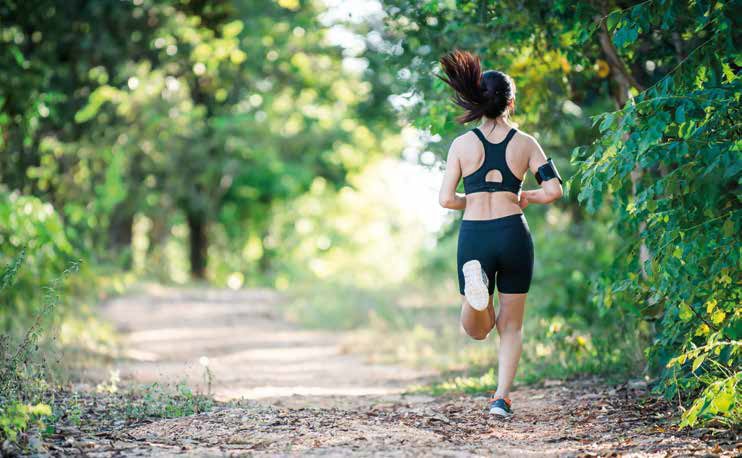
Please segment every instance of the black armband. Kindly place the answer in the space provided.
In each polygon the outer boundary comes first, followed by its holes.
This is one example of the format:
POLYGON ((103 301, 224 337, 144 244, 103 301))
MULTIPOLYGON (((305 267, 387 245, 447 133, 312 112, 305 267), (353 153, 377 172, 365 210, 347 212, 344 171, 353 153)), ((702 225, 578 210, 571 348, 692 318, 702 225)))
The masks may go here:
POLYGON ((546 163, 539 167, 535 176, 536 179, 539 185, 544 181, 549 180, 553 178, 557 178, 561 185, 562 180, 551 158, 548 158, 547 163, 546 163))

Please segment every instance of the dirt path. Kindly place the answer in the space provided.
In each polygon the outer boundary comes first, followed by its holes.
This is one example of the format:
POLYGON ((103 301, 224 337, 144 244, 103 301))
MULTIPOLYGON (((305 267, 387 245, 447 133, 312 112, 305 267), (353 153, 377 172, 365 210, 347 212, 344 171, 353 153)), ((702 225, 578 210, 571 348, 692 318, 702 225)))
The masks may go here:
POLYGON ((105 306, 105 315, 124 334, 127 362, 119 368, 122 379, 131 379, 141 382, 178 382, 184 380, 191 386, 206 392, 204 381, 205 367, 201 364, 206 361, 213 376, 212 392, 217 400, 254 399, 276 399, 294 395, 327 398, 345 396, 398 394, 418 378, 433 375, 399 367, 365 364, 360 356, 347 353, 342 333, 303 330, 282 320, 281 297, 271 290, 243 290, 171 289, 151 286, 141 293, 118 298, 105 306))
POLYGON ((207 413, 181 418, 127 425, 98 433, 90 442, 80 440, 58 449, 94 456, 347 456, 674 456, 678 455, 733 456, 741 452, 735 434, 714 431, 678 432, 668 422, 672 411, 667 404, 644 400, 645 388, 642 384, 608 387, 595 379, 518 390, 512 395, 517 415, 510 420, 497 420, 484 413, 484 396, 453 395, 436 397, 402 394, 406 385, 432 376, 405 368, 364 364, 363 357, 346 352, 341 334, 304 331, 281 320, 281 298, 270 291, 241 291, 153 289, 115 300, 106 306, 106 314, 125 333, 129 359, 121 367, 121 378, 145 382, 187 379, 193 385, 204 384, 200 357, 207 357, 215 378, 213 390, 219 399, 230 400, 207 413))

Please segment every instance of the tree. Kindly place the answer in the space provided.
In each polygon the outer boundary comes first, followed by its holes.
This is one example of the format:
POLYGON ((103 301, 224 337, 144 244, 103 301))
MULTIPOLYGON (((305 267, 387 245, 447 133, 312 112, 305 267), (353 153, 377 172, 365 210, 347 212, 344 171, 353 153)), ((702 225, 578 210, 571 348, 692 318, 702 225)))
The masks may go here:
MULTIPOLYGON (((272 205, 301 195, 318 175, 334 186, 343 185, 347 171, 363 165, 364 155, 378 151, 378 140, 359 120, 360 113, 377 113, 381 98, 370 103, 372 88, 362 75, 344 70, 342 47, 325 43, 325 26, 317 19, 323 8, 320 2, 204 1, 178 2, 137 1, 133 2, 77 2, 77 8, 61 9, 53 2, 31 5, 13 1, 0 7, 7 30, 1 38, 11 45, 4 47, 0 59, 12 69, 2 75, 0 127, 6 153, 0 157, 0 178, 10 189, 35 194, 52 202, 63 218, 73 243, 91 257, 131 264, 127 249, 132 239, 132 226, 136 215, 147 215, 160 235, 181 218, 188 226, 192 276, 205 277, 211 233, 226 232, 229 245, 239 246, 248 237, 264 238, 272 205)), ((267 269, 269 249, 260 264, 267 269)))
MULTIPOLYGON (((63 8, 58 2, 32 2, 11 1, 0 4, 0 21, 3 25, 2 39, 0 89, 0 181, 10 189, 34 194, 52 203, 64 218, 66 226, 76 235, 71 240, 79 249, 93 242, 104 244, 102 237, 92 237, 91 233, 107 226, 109 213, 126 195, 121 192, 108 193, 105 198, 91 201, 90 196, 98 195, 99 185, 109 192, 117 177, 106 169, 114 157, 109 144, 96 151, 79 146, 88 144, 91 124, 77 122, 76 113, 86 104, 91 93, 104 85, 125 86, 126 80, 121 80, 118 69, 133 59, 138 60, 152 57, 149 42, 161 19, 156 10, 148 10, 129 2, 90 2, 81 0, 67 3, 63 8)), ((125 229, 126 216, 117 220, 119 212, 115 212, 111 227, 111 240, 130 240, 130 228, 125 229)))

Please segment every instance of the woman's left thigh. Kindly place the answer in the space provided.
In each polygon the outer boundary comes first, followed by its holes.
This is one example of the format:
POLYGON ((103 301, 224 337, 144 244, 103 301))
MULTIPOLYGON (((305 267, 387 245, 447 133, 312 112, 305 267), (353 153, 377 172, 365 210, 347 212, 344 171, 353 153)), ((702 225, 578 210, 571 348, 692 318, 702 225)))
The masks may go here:
POLYGON ((497 319, 498 329, 502 326, 512 329, 522 329, 527 293, 510 294, 506 293, 498 293, 498 306, 497 319))

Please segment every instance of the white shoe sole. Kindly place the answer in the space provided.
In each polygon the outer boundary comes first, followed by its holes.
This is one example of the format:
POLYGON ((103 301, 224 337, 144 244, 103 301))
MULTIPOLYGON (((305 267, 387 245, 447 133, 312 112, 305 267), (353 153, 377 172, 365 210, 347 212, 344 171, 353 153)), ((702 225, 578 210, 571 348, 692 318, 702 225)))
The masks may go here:
POLYGON ((482 311, 487 308, 489 301, 489 291, 482 277, 482 268, 479 260, 469 260, 462 267, 465 282, 464 291, 465 296, 468 302, 475 310, 482 311))
POLYGON ((512 414, 505 411, 505 410, 498 407, 494 407, 490 410, 489 414, 494 415, 506 418, 511 416, 512 414))

